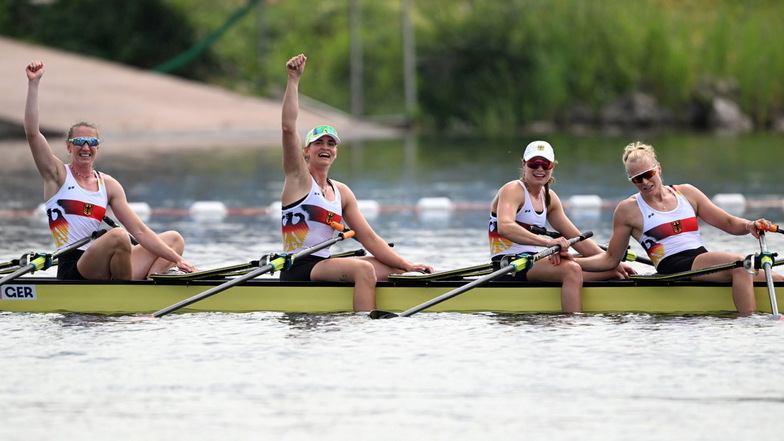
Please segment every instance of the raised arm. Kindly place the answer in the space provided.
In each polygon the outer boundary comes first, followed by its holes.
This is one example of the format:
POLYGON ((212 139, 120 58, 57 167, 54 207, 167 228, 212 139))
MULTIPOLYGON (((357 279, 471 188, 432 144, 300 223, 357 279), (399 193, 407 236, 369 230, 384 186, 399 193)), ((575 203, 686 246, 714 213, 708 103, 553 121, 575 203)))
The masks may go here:
POLYGON ((56 193, 66 178, 63 162, 54 155, 48 142, 40 130, 38 97, 40 81, 45 71, 43 61, 33 61, 27 65, 25 70, 28 80, 28 87, 24 118, 24 127, 29 146, 36 166, 44 182, 44 194, 46 200, 56 193))
POLYGON ((299 110, 298 91, 299 82, 305 67, 307 59, 304 55, 300 54, 288 60, 286 64, 288 79, 283 101, 281 118, 282 130, 283 167, 285 178, 282 199, 284 206, 300 198, 309 191, 311 184, 309 170, 302 151, 301 139, 297 131, 297 122, 299 110))

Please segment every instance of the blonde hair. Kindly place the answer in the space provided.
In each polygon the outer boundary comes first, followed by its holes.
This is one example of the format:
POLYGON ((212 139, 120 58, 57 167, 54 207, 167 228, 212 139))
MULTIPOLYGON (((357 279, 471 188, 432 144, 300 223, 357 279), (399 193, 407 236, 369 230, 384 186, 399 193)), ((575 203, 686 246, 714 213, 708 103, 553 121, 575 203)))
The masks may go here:
POLYGON ((100 133, 99 135, 98 127, 94 124, 82 121, 77 123, 70 127, 67 133, 66 138, 68 139, 73 138, 73 133, 75 128, 80 127, 85 127, 94 129, 96 133, 96 137, 100 139, 100 133))
POLYGON ((655 149, 651 146, 638 141, 634 142, 629 144, 624 149, 622 160, 625 165, 631 162, 635 162, 646 157, 650 157, 658 164, 655 149))

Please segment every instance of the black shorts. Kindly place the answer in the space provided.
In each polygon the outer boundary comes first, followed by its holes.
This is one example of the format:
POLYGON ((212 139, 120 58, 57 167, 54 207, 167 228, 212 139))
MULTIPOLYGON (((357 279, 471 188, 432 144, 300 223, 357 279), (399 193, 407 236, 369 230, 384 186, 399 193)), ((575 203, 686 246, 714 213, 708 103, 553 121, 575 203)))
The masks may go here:
MULTIPOLYGON (((528 281, 527 276, 527 271, 520 271, 514 274, 506 274, 501 280, 508 280, 510 279, 518 281, 528 281)), ((500 261, 507 256, 501 255, 493 257, 491 260, 493 265, 493 271, 500 269, 500 261)))
POLYGON ((704 247, 700 247, 695 249, 683 251, 665 258, 661 260, 656 268, 657 272, 661 274, 672 274, 691 270, 694 261, 697 256, 709 251, 704 247))
POLYGON ((311 281, 311 271, 316 264, 328 258, 316 256, 309 255, 311 256, 304 256, 295 260, 291 268, 285 270, 280 273, 280 281, 311 281))
POLYGON ((57 260, 58 260, 57 278, 61 280, 87 280, 78 272, 77 263, 85 251, 83 250, 75 249, 58 256, 57 260))

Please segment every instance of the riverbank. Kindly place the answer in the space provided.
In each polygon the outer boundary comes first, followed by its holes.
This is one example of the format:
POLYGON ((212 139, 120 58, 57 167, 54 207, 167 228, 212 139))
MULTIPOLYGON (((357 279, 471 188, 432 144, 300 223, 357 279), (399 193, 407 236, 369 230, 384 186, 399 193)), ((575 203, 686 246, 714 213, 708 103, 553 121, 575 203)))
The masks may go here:
MULTIPOLYGON (((4 105, 0 107, 0 153, 8 160, 23 155, 28 161, 23 129, 23 119, 27 82, 24 71, 26 65, 32 60, 44 60, 47 70, 40 85, 41 127, 54 147, 71 125, 79 121, 89 121, 98 124, 104 142, 101 156, 146 154, 157 151, 257 146, 278 147, 280 138, 280 100, 246 96, 217 87, 49 48, 0 37, 0 52, 5 60, 0 65, 0 93, 4 98, 4 105)), ((344 141, 390 137, 399 135, 397 130, 358 119, 302 96, 299 123, 302 134, 314 125, 327 124, 336 127, 344 141)), ((282 68, 281 82, 285 81, 282 68)))

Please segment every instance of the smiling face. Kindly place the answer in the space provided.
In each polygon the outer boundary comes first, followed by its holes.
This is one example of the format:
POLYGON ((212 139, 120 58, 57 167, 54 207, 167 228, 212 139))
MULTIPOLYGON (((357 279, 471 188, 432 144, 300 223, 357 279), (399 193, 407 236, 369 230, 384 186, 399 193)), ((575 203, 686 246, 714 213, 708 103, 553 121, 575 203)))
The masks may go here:
POLYGON ((321 162, 322 163, 331 164, 337 157, 338 150, 337 147, 337 142, 330 136, 323 136, 311 142, 304 150, 305 158, 312 164, 321 162))
MULTIPOLYGON (((86 141, 81 145, 75 142, 66 141, 67 149, 71 156, 73 163, 92 163, 98 151, 99 145, 91 146, 86 141)), ((82 137, 98 138, 98 131, 94 127, 83 125, 76 125, 69 132, 69 139, 74 139, 82 137)))
POLYGON ((527 161, 523 161, 523 180, 528 183, 544 185, 551 179, 551 175, 555 164, 552 162, 542 157, 534 157, 527 161))

